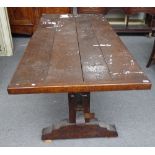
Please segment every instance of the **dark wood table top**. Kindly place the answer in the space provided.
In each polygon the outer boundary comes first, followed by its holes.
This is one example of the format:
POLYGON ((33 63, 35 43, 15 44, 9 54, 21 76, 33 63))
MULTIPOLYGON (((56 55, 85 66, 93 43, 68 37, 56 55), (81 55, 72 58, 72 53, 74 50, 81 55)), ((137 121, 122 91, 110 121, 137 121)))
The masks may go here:
POLYGON ((82 14, 77 16, 71 15, 43 15, 36 31, 29 42, 25 52, 8 87, 8 92, 11 94, 37 93, 72 92, 82 92, 101 91, 145 89, 151 89, 151 84, 150 82, 122 42, 102 15, 82 14))

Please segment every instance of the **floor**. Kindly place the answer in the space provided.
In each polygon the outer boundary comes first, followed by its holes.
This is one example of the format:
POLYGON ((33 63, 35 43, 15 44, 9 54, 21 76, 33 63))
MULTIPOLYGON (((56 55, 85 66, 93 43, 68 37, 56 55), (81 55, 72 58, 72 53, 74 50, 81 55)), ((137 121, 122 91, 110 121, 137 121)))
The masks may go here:
POLYGON ((147 74, 153 85, 151 90, 139 91, 123 91, 107 92, 91 93, 91 110, 96 113, 97 117, 108 123, 115 123, 119 136, 118 138, 95 138, 87 139, 65 140, 55 140, 48 144, 41 141, 41 129, 50 125, 64 118, 68 117, 67 100, 67 94, 47 94, 25 95, 7 95, 7 87, 10 80, 29 40, 29 37, 13 37, 14 45, 14 56, 10 57, 0 57, 0 131, 0 146, 64 146, 155 146, 155 65, 151 65, 148 69, 145 67, 150 55, 154 38, 150 38, 143 36, 121 36, 122 41, 123 41, 135 58, 145 73, 147 74))

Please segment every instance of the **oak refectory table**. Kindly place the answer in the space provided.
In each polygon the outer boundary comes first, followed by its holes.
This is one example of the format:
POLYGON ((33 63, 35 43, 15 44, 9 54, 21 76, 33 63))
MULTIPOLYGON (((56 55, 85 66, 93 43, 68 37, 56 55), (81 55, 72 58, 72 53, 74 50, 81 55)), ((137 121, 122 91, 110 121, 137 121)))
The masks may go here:
POLYGON ((49 93, 61 93, 66 92, 68 93, 69 115, 69 119, 65 119, 59 123, 47 128, 44 128, 42 132, 42 140, 62 139, 71 138, 106 137, 117 137, 118 135, 114 125, 108 125, 96 119, 95 114, 90 112, 90 92, 101 91, 132 90, 151 89, 151 84, 127 49, 123 44, 120 39, 102 15, 88 15, 90 14, 74 15, 69 14, 63 15, 58 15, 44 14, 41 19, 37 29, 31 39, 11 81, 8 87, 8 93, 13 94, 49 93), (76 117, 79 112, 83 114, 81 117, 76 117))

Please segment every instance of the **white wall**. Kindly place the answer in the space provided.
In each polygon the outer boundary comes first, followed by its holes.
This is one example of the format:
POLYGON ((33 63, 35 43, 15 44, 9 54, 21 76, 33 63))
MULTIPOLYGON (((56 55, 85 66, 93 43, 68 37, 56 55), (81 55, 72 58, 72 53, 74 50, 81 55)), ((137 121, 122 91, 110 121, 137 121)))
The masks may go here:
POLYGON ((3 7, 0 7, 0 56, 11 56, 13 53, 13 46, 11 33, 10 28, 9 22, 8 18, 7 9, 3 7))

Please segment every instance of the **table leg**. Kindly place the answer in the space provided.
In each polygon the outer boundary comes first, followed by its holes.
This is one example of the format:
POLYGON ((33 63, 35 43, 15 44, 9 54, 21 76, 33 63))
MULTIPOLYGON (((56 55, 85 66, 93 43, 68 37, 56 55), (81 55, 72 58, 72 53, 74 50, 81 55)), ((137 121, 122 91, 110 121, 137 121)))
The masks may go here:
POLYGON ((153 60, 154 58, 155 60, 154 56, 155 58, 155 40, 154 43, 151 55, 150 56, 149 60, 146 66, 148 68, 151 64, 153 60))
POLYGON ((69 108, 69 119, 66 119, 57 124, 54 125, 50 127, 44 128, 42 132, 42 140, 64 139, 77 138, 82 138, 101 137, 117 137, 118 135, 114 125, 108 125, 102 122, 97 120, 97 118, 95 118, 95 114, 90 112, 90 93, 86 92, 82 93, 70 93, 68 94, 69 108), (77 115, 76 115, 79 111, 83 113, 83 117, 77 117, 77 115))
POLYGON ((69 110, 69 123, 76 123, 76 107, 75 104, 76 106, 75 102, 76 104, 75 94, 68 94, 68 98, 69 110))
POLYGON ((125 29, 128 29, 129 23, 129 15, 126 15, 126 21, 125 19, 126 25, 125 29))

